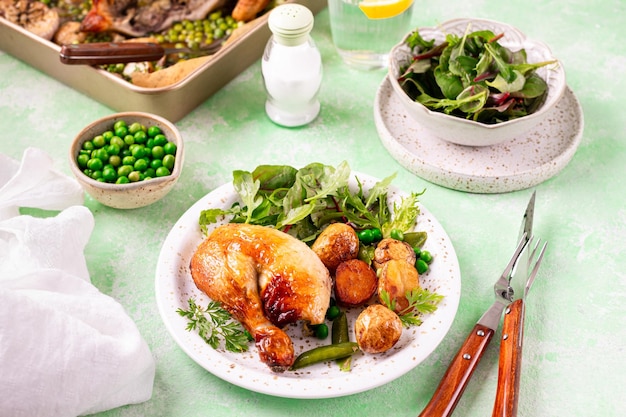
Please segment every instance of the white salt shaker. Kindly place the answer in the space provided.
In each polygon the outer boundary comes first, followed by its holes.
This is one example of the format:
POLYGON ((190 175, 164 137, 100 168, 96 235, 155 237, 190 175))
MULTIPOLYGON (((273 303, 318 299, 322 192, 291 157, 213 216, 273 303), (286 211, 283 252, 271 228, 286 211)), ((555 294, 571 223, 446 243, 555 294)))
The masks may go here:
POLYGON ((262 60, 262 73, 267 96, 265 107, 267 114, 272 121, 280 125, 290 127, 301 126, 307 124, 316 118, 320 110, 320 104, 317 97, 322 79, 322 65, 320 53, 310 35, 314 21, 313 13, 305 6, 298 4, 286 4, 275 7, 271 12, 267 21, 272 34, 266 46, 262 60))

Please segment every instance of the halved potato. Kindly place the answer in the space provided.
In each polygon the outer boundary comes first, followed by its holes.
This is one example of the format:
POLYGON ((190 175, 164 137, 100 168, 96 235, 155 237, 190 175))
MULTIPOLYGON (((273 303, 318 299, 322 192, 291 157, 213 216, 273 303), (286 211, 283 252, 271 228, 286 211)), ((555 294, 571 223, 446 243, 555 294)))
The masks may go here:
POLYGON ((357 259, 353 259, 342 262, 337 268, 335 274, 335 296, 338 303, 348 306, 358 306, 363 304, 370 299, 377 289, 378 278, 375 271, 364 261, 357 259))

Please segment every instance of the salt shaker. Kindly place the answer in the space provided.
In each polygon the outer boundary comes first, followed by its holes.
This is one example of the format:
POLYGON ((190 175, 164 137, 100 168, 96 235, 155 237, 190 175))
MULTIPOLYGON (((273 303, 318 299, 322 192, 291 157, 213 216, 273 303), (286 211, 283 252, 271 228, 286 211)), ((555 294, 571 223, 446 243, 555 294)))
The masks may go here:
POLYGON ((262 74, 267 95, 265 106, 266 112, 270 119, 277 124, 289 127, 301 126, 307 124, 316 118, 320 110, 320 104, 317 98, 322 78, 322 68, 321 55, 310 34, 313 27, 314 20, 312 12, 304 6, 299 4, 285 4, 276 7, 271 11, 268 20, 268 26, 272 33, 267 43, 262 60, 262 74))

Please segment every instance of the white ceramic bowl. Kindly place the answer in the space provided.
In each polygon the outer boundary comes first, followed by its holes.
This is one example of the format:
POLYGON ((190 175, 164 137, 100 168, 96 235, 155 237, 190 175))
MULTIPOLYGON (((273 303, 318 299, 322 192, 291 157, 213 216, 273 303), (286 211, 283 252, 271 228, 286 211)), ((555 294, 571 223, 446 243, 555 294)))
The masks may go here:
MULTIPOLYGON (((391 84, 406 110, 418 123, 440 139, 457 144, 471 146, 488 146, 507 141, 520 136, 542 122, 559 101, 566 87, 565 72, 560 62, 539 68, 536 73, 545 80, 548 86, 548 94, 542 105, 533 113, 522 117, 497 124, 487 124, 431 110, 420 103, 414 102, 403 90, 398 81, 401 67, 405 66, 411 61, 411 52, 405 41, 409 34, 391 50, 389 64, 388 77, 391 84)), ((533 63, 556 60, 549 49, 545 44, 528 39, 521 31, 507 24, 483 19, 454 19, 435 27, 419 28, 420 35, 426 40, 436 39, 436 44, 442 43, 447 33, 462 36, 467 31, 489 30, 496 34, 503 33, 504 37, 499 40, 500 44, 514 51, 525 49, 527 54, 527 62, 533 63)))
POLYGON ((74 138, 69 151, 69 163, 72 172, 85 191, 96 200, 107 206, 120 209, 133 209, 149 205, 164 197, 175 185, 181 173, 184 161, 184 143, 178 130, 171 122, 157 115, 139 112, 125 112, 110 115, 97 120, 87 126, 74 138), (158 126, 169 141, 175 143, 177 147, 175 165, 170 175, 126 184, 114 184, 97 181, 84 174, 76 162, 77 156, 84 142, 108 130, 112 130, 113 126, 119 120, 124 120, 129 126, 136 121, 147 127, 152 126, 158 126))

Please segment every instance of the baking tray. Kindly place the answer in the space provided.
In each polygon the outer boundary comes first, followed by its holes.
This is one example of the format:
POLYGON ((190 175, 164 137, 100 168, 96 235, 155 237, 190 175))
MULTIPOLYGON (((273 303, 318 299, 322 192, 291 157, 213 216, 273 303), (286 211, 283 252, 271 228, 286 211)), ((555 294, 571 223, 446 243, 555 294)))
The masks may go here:
MULTIPOLYGON (((91 66, 71 65, 62 64, 59 59, 60 46, 37 36, 14 24, 0 17, 0 49, 8 53, 65 84, 117 111, 142 111, 157 114, 173 122, 181 119, 262 56, 266 43, 271 34, 267 25, 268 13, 254 20, 254 27, 237 39, 221 48, 213 57, 179 82, 165 87, 157 88, 138 87, 114 75, 91 66)), ((315 14, 322 10, 327 4, 327 0, 290 0, 293 2, 305 5, 315 14)))

